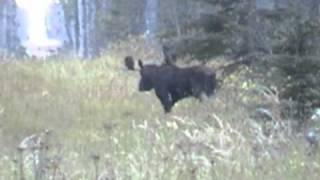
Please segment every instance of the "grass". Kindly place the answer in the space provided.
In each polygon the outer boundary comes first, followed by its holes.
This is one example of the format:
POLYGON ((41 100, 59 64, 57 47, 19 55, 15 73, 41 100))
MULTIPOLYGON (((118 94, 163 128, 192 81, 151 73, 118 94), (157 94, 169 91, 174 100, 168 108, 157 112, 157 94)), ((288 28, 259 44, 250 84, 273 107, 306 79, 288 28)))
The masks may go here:
POLYGON ((256 84, 246 76, 251 73, 244 70, 230 77, 214 98, 202 104, 191 98, 179 102, 171 114, 164 114, 160 104, 153 92, 141 93, 136 90, 139 77, 138 72, 129 72, 124 69, 119 58, 106 56, 93 61, 70 60, 30 61, 14 61, 0 64, 0 179, 16 179, 22 176, 26 179, 34 179, 38 169, 42 169, 42 174, 35 179, 95 179, 98 175, 102 179, 159 179, 163 180, 178 179, 241 179, 245 180, 256 179, 285 179, 296 180, 304 179, 317 180, 320 176, 320 159, 318 155, 310 157, 306 155, 306 144, 302 138, 283 130, 276 131, 270 136, 264 135, 261 121, 252 118, 253 107, 266 103, 262 96, 250 90, 256 84), (38 155, 41 150, 34 148, 17 149, 22 140, 33 134, 39 135, 47 130, 51 131, 46 136, 44 154, 38 155), (23 173, 19 167, 22 163, 23 173), (45 156, 43 160, 36 159, 45 156))

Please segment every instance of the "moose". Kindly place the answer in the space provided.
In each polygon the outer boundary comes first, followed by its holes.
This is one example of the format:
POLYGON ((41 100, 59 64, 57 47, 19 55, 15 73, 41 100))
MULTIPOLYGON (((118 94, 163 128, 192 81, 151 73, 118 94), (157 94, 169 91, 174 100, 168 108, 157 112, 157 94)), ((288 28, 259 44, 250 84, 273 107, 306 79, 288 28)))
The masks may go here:
MULTIPOLYGON (((156 94, 162 105, 165 113, 171 112, 172 108, 178 101, 188 97, 194 97, 202 101, 206 98, 214 95, 215 91, 221 87, 224 79, 238 69, 238 67, 242 65, 249 66, 253 62, 254 58, 247 58, 243 60, 233 62, 227 65, 217 68, 214 70, 204 65, 200 65, 188 67, 178 67, 175 63, 177 60, 177 54, 168 47, 164 45, 162 49, 164 57, 164 62, 160 65, 150 64, 144 65, 140 58, 138 62, 140 69, 136 71, 140 71, 139 91, 149 91, 154 89, 156 94), (219 75, 218 80, 216 75, 217 71, 219 75)), ((135 70, 134 65, 134 60, 132 56, 126 56, 124 60, 128 70, 135 70)))
POLYGON ((169 113, 176 102, 184 98, 189 97, 194 97, 202 101, 205 97, 213 96, 216 86, 216 73, 211 69, 207 67, 203 66, 196 66, 181 68, 177 66, 172 63, 167 63, 160 65, 144 65, 140 59, 138 62, 140 68, 140 72, 141 78, 139 84, 139 91, 149 91, 154 89, 156 95, 160 101, 164 109, 165 113, 169 113))

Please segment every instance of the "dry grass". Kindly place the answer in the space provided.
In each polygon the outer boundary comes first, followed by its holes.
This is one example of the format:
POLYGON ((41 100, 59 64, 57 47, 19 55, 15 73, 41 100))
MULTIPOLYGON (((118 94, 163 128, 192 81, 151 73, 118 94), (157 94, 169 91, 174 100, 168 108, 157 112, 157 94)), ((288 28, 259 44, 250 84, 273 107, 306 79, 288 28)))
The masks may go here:
POLYGON ((264 123, 252 118, 253 110, 260 104, 266 104, 263 96, 251 90, 256 86, 253 80, 248 79, 249 72, 245 70, 229 78, 213 99, 203 103, 191 98, 180 101, 171 114, 164 114, 160 104, 153 93, 141 93, 137 92, 138 72, 127 72, 122 66, 120 57, 106 56, 100 59, 92 61, 48 61, 8 62, 0 65, 0 178, 8 180, 23 176, 27 179, 125 179, 227 179, 289 179, 294 180, 311 179, 318 180, 320 175, 319 156, 307 157, 303 139, 291 133, 290 126, 285 120, 280 125, 273 121, 264 123), (36 142, 36 146, 21 144, 23 139, 36 142), (264 132, 268 126, 269 136, 264 132))

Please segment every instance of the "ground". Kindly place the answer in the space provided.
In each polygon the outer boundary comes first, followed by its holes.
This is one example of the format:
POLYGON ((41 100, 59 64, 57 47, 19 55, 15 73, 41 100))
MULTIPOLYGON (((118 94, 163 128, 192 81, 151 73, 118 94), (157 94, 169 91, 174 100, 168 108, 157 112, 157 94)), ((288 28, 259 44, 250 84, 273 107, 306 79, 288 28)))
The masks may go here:
POLYGON ((186 99, 178 103, 170 114, 165 114, 153 92, 138 93, 139 72, 127 71, 119 57, 103 56, 102 58, 90 61, 72 60, 49 60, 11 61, 0 64, 0 178, 8 180, 23 176, 27 179, 33 179, 40 169, 45 169, 39 179, 63 179, 93 179, 98 176, 120 179, 224 179, 287 179, 294 180, 311 179, 318 180, 320 175, 320 160, 318 154, 311 156, 307 155, 307 145, 301 136, 288 137, 288 130, 279 130, 270 136, 264 135, 262 123, 253 118, 254 109, 257 105, 265 103, 262 96, 252 90, 255 84, 250 75, 250 71, 245 69, 228 78, 223 86, 214 97, 203 103, 191 98, 186 99), (44 143, 46 147, 43 154, 39 155, 37 148, 31 149, 18 148, 22 140, 31 135, 38 135, 48 130, 44 143), (45 155, 43 160, 33 158, 45 155), (19 167, 23 163, 23 170, 19 167))

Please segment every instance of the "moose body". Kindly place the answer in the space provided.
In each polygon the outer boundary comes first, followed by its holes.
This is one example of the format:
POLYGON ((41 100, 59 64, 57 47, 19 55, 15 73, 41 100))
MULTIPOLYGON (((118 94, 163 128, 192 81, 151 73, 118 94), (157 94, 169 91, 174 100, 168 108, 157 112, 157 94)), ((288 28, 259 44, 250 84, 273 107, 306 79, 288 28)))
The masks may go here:
POLYGON ((170 112, 175 103, 180 100, 184 98, 192 96, 201 100, 205 96, 213 96, 216 85, 216 75, 214 71, 207 67, 203 66, 194 66, 185 68, 181 68, 171 64, 164 64, 159 66, 155 65, 145 65, 145 67, 141 61, 139 61, 140 71, 141 78, 139 84, 139 91, 148 91, 154 89, 157 97, 158 97, 166 113, 170 112))

